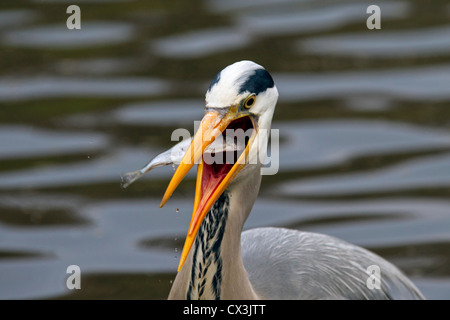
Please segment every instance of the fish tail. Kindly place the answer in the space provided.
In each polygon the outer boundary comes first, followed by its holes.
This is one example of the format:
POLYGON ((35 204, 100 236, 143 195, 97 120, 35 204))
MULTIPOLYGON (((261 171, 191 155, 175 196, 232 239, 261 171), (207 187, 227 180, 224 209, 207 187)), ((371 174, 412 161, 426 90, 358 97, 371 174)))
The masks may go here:
POLYGON ((142 171, 143 170, 137 170, 135 171, 126 173, 121 175, 121 187, 125 189, 126 188, 131 184, 138 179, 144 174, 142 171))

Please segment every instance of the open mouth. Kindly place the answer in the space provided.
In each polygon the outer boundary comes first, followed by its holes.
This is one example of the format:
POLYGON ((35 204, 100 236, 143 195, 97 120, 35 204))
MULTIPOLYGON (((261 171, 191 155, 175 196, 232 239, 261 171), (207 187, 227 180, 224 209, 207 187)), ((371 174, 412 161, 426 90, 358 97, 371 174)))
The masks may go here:
POLYGON ((232 121, 222 133, 222 139, 226 147, 223 149, 234 149, 230 151, 223 151, 215 152, 213 151, 202 158, 201 167, 201 185, 200 196, 204 202, 207 202, 212 194, 214 194, 221 181, 227 176, 234 165, 238 162, 239 158, 247 146, 253 134, 254 128, 253 122, 249 116, 245 116, 232 121))
POLYGON ((223 132, 221 137, 222 143, 222 151, 215 152, 215 150, 211 150, 209 153, 205 153, 202 160, 204 166, 203 170, 204 170, 203 174, 209 177, 219 177, 227 174, 238 160, 240 156, 247 146, 254 129, 253 123, 249 116, 245 116, 231 122, 223 132))

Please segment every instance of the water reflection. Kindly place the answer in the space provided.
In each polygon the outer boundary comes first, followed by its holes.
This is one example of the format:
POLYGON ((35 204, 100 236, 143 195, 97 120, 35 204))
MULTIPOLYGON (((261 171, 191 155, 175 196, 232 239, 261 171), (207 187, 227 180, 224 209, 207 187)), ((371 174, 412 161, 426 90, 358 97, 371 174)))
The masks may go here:
POLYGON ((275 74, 274 77, 280 92, 280 100, 289 102, 333 98, 344 98, 348 96, 379 95, 397 99, 417 101, 437 101, 450 99, 450 91, 447 84, 450 83, 450 65, 438 65, 440 66, 422 67, 407 69, 391 69, 378 71, 338 72, 326 72, 318 74, 307 73, 301 74, 275 74))
POLYGON ((0 187, 0 298, 166 298, 174 276, 193 204, 194 171, 185 179, 166 206, 159 210, 159 202, 174 168, 157 168, 126 190, 120 189, 120 174, 140 168, 154 156, 172 146, 171 131, 179 126, 193 132, 193 121, 202 118, 205 92, 212 78, 223 67, 237 60, 251 59, 269 68, 281 93, 272 128, 280 130, 280 170, 277 175, 263 177, 262 190, 245 227, 280 226, 330 234, 367 247, 401 267, 430 299, 450 297, 449 238, 450 141, 448 104, 450 97, 448 4, 437 2, 432 6, 413 0, 381 1, 382 31, 365 31, 366 7, 373 3, 348 1, 236 0, 228 1, 212 0, 191 4, 116 0, 78 1, 82 11, 82 30, 70 33, 65 26, 66 12, 57 17, 52 14, 71 3, 64 0, 33 1, 31 5, 9 2, 0 4, 0 187), (84 288, 75 293, 65 288, 66 268, 73 263, 82 267, 84 288))
POLYGON ((21 9, 15 10, 8 10, 0 11, 0 29, 6 29, 10 27, 25 25, 32 22, 36 20, 38 16, 37 13, 31 10, 21 9))
POLYGON ((2 39, 3 45, 10 46, 43 49, 73 49, 90 48, 98 46, 113 45, 131 41, 135 32, 132 26, 124 23, 100 22, 89 22, 83 24, 81 29, 74 32, 68 29, 60 24, 56 25, 42 26, 19 30, 12 30, 6 33, 2 39))
MULTIPOLYGON (((245 9, 253 9, 266 6, 272 7, 273 6, 279 6, 288 5, 298 1, 294 0, 262 0, 257 3, 251 0, 231 0, 226 2, 219 0, 210 0, 207 4, 209 10, 210 10, 214 13, 224 13, 235 10, 239 11, 245 9)), ((313 2, 310 0, 305 0, 301 2, 313 2)))
POLYGON ((334 36, 318 37, 299 41, 299 51, 317 54, 328 54, 350 56, 367 56, 379 58, 398 58, 430 56, 437 56, 445 54, 450 51, 450 26, 440 26, 438 27, 425 29, 420 31, 414 30, 384 32, 381 34, 376 34, 368 36, 366 33, 347 34, 334 36))
POLYGON ((99 133, 92 133, 66 132, 45 130, 24 126, 14 126, 9 125, 0 127, 0 159, 15 159, 29 157, 50 156, 68 154, 74 154, 86 152, 91 152, 106 147, 107 143, 107 137, 99 133))
POLYGON ((161 95, 168 91, 168 84, 162 80, 149 78, 120 78, 116 79, 106 78, 94 78, 62 77, 35 76, 32 78, 16 78, 6 77, 0 78, 0 101, 18 101, 22 100, 80 96, 87 97, 147 97, 153 95, 161 95))
POLYGON ((374 170, 367 172, 339 175, 328 177, 283 184, 274 188, 274 192, 290 195, 315 195, 324 196, 328 195, 363 194, 372 194, 380 192, 384 193, 402 190, 411 190, 427 188, 446 188, 450 187, 450 154, 435 155, 402 163, 385 169, 374 170))
POLYGON ((180 100, 153 102, 144 102, 136 103, 124 106, 114 111, 112 117, 116 123, 132 125, 188 125, 192 123, 192 128, 186 128, 193 132, 193 121, 199 121, 202 117, 204 112, 203 110, 204 102, 200 99, 193 99, 191 100, 180 100))
POLYGON ((218 28, 214 29, 195 31, 180 35, 171 36, 161 39, 156 40, 150 45, 153 52, 159 55, 172 58, 181 58, 186 59, 195 58, 199 58, 217 53, 244 47, 251 41, 251 37, 244 32, 231 28, 218 28))
MULTIPOLYGON (((355 22, 364 23, 366 17, 360 13, 365 12, 370 3, 357 2, 344 3, 324 7, 319 5, 317 9, 303 8, 300 10, 288 10, 282 11, 278 8, 274 8, 259 10, 254 10, 241 15, 240 14, 237 22, 241 29, 253 34, 266 35, 273 35, 308 34, 338 28, 355 22)), ((396 2, 379 2, 376 4, 383 7, 383 20, 406 17, 409 7, 407 3, 398 1, 396 2)), ((329 48, 318 48, 323 55, 329 48)))
MULTIPOLYGON (((128 171, 135 170, 141 167, 146 163, 154 156, 161 152, 152 152, 129 148, 119 148, 113 154, 103 155, 86 156, 83 161, 78 161, 74 163, 61 164, 57 164, 35 168, 29 168, 3 173, 0 174, 0 189, 35 188, 40 188, 59 187, 88 184, 92 183, 117 182, 117 187, 119 187, 120 179, 120 174, 128 171)), ((162 168, 143 178, 154 179, 166 177, 173 173, 172 168, 162 168)))
POLYGON ((416 152, 441 149, 446 151, 450 146, 450 136, 448 132, 443 130, 432 130, 425 128, 405 125, 389 122, 382 122, 358 120, 359 121, 330 121, 294 122, 274 123, 273 128, 279 129, 283 141, 280 147, 280 171, 288 171, 302 169, 311 169, 336 165, 359 157, 380 155, 399 154, 412 151, 416 152))
POLYGON ((74 75, 78 74, 81 75, 102 75, 119 74, 139 70, 139 66, 138 61, 133 59, 121 58, 110 58, 105 57, 101 58, 97 58, 78 60, 74 59, 70 60, 65 60, 57 62, 54 67, 57 71, 63 74, 67 74, 74 75))

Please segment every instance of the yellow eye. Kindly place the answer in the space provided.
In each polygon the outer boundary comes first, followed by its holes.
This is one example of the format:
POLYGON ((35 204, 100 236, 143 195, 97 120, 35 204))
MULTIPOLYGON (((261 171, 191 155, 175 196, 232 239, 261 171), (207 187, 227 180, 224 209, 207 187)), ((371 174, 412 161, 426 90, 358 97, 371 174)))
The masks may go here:
POLYGON ((244 107, 248 109, 252 107, 253 106, 255 102, 255 98, 257 98, 253 95, 250 96, 246 99, 244 103, 244 107))

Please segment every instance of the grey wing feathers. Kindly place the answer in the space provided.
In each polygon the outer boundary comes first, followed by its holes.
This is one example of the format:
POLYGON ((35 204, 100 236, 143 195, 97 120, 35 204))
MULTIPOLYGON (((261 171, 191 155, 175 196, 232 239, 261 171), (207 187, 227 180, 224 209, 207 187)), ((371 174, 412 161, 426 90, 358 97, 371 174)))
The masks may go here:
POLYGON ((369 251, 333 237, 319 234, 279 228, 258 228, 243 232, 241 241, 243 261, 251 283, 255 290, 262 298, 271 299, 423 299, 422 294, 404 274, 389 262, 369 251), (366 269, 373 264, 380 268, 380 289, 366 284, 370 276, 366 269))

